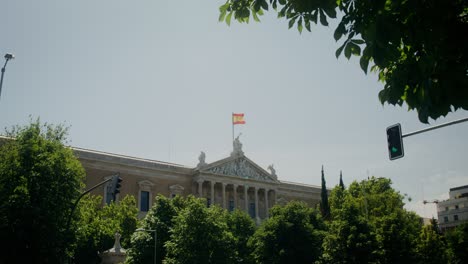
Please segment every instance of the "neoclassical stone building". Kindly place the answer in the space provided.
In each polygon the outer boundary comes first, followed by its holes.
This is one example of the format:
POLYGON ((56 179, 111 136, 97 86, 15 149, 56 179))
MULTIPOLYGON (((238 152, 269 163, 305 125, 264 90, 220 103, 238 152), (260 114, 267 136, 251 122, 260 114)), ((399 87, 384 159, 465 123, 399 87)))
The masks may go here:
MULTIPOLYGON (((126 156, 79 148, 73 148, 86 171, 86 187, 91 187, 107 179, 118 172, 123 180, 121 190, 120 197, 130 194, 136 198, 141 217, 151 206, 154 198, 158 193, 168 197, 192 194, 196 196, 206 198, 207 205, 216 204, 228 210, 240 209, 245 211, 253 218, 259 221, 268 217, 269 208, 278 203, 283 204, 292 200, 301 200, 314 207, 320 200, 320 187, 278 180, 274 167, 270 164, 268 172, 243 154, 241 142, 237 138, 234 142, 234 149, 229 157, 210 163, 205 163, 205 153, 201 152, 198 165, 194 168, 170 163, 126 156)), ((93 194, 104 196, 103 203, 110 202, 109 184, 93 191, 93 194)))

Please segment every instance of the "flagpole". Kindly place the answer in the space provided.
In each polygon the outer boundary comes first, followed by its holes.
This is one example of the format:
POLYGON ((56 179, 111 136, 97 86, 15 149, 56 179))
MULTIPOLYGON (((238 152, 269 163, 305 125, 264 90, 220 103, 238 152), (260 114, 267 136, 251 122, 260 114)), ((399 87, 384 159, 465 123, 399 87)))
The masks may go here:
POLYGON ((234 147, 234 113, 232 112, 231 120, 232 126, 232 143, 234 147))

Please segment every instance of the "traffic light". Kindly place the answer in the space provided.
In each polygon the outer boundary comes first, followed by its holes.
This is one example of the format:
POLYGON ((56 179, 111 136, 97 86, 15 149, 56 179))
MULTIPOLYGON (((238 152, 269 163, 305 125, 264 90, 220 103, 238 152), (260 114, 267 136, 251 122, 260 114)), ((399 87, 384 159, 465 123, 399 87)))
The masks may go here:
POLYGON ((111 187, 111 194, 114 202, 115 202, 117 193, 118 194, 119 192, 120 194, 120 190, 122 179, 119 175, 119 174, 112 176, 111 187))
POLYGON ((390 160, 392 160, 400 158, 404 156, 403 142, 400 124, 396 124, 391 126, 386 129, 388 145, 389 156, 390 160))

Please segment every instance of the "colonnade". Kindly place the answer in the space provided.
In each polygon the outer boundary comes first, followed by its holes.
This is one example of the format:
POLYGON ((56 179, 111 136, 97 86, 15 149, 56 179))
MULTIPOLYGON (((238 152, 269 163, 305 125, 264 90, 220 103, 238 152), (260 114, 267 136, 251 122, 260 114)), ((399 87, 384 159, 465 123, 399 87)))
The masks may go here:
POLYGON ((211 204, 215 204, 216 199, 217 197, 215 192, 217 189, 219 197, 219 189, 221 189, 221 195, 222 199, 218 204, 225 209, 231 209, 235 208, 242 209, 256 219, 268 218, 268 212, 270 207, 273 206, 276 199, 276 193, 275 189, 264 186, 249 185, 238 183, 228 183, 204 179, 197 179, 198 188, 197 193, 198 197, 208 198, 211 204), (262 205, 263 213, 261 216, 259 211, 260 207, 259 198, 260 194, 263 201, 262 205), (221 188, 214 188, 216 184, 221 188), (227 194, 232 194, 228 198, 227 194), (248 198, 250 193, 252 197, 248 198), (203 189, 204 183, 206 187, 203 189), (255 212, 252 212, 254 208, 255 212), (227 203, 229 201, 229 206, 227 203))

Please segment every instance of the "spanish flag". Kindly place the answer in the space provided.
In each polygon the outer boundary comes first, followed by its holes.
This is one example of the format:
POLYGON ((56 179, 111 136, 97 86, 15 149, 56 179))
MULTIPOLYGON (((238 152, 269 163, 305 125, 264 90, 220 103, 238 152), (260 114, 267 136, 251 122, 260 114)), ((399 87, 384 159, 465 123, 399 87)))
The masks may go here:
POLYGON ((239 124, 245 124, 244 115, 244 113, 233 113, 232 116, 233 123, 234 125, 239 124))

